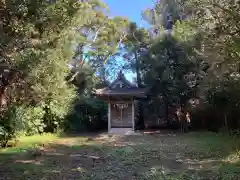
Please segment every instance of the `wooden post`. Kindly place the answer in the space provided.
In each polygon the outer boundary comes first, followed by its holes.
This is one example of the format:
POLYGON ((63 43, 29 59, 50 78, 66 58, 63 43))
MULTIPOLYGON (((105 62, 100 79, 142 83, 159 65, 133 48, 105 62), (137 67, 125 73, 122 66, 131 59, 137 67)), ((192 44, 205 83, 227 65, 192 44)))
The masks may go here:
POLYGON ((134 104, 134 100, 132 100, 132 128, 134 132, 135 130, 135 113, 134 104))
POLYGON ((110 132, 111 128, 111 104, 109 100, 108 105, 108 132, 110 132))

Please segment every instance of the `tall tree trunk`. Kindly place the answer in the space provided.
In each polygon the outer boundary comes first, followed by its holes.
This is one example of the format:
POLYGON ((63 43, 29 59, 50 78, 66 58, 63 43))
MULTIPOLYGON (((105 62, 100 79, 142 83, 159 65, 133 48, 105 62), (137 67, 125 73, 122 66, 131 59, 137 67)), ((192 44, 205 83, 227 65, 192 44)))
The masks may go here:
POLYGON ((186 105, 187 99, 185 95, 181 95, 180 98, 180 106, 183 114, 182 121, 183 132, 187 133, 188 131, 188 126, 186 116, 187 110, 186 105))
MULTIPOLYGON (((140 70, 140 63, 139 61, 137 52, 135 50, 134 54, 136 63, 136 69, 137 81, 137 85, 139 88, 142 87, 141 79, 140 70)), ((145 127, 144 119, 143 110, 143 104, 141 103, 143 103, 140 99, 139 104, 140 102, 139 107, 139 112, 138 123, 137 125, 139 129, 144 129, 145 127)))
POLYGON ((136 50, 134 54, 136 63, 135 62, 136 66, 136 71, 137 83, 138 87, 141 87, 142 85, 141 80, 140 69, 139 65, 140 67, 140 62, 139 61, 137 51, 136 53, 136 50))

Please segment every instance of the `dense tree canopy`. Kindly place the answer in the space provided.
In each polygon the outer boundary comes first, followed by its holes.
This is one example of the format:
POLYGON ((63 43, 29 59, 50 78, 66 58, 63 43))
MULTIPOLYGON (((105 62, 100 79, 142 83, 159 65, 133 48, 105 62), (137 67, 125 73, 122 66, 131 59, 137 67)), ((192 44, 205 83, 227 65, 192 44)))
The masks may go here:
POLYGON ((165 0, 155 2, 153 9, 147 9, 142 12, 143 18, 151 25, 149 29, 138 27, 136 23, 121 17, 109 17, 107 5, 97 0, 88 1, 64 0, 54 1, 32 0, 0 0, 0 52, 1 64, 0 68, 1 78, 0 97, 1 103, 1 119, 0 126, 3 147, 6 140, 15 136, 20 132, 27 134, 64 129, 70 130, 74 127, 73 123, 79 123, 84 126, 99 126, 106 118, 106 108, 103 102, 97 100, 94 94, 94 89, 105 86, 122 67, 125 72, 132 72, 136 74, 136 84, 140 87, 149 87, 148 102, 141 102, 139 108, 140 119, 143 125, 144 116, 151 117, 153 121, 163 120, 168 126, 175 120, 176 109, 181 108, 184 114, 191 112, 194 127, 218 130, 222 128, 231 129, 238 129, 240 125, 239 115, 238 111, 240 98, 239 94, 240 30, 239 22, 240 18, 240 1, 212 0, 165 0))
MULTIPOLYGON (((193 1, 158 1, 153 9, 148 9, 144 14, 148 21, 151 17, 155 21, 150 21, 154 27, 162 27, 167 28, 166 25, 170 20, 172 24, 171 38, 163 41, 172 42, 173 37, 175 46, 181 47, 184 61, 177 65, 175 70, 179 71, 184 67, 182 73, 187 74, 187 78, 182 78, 177 85, 172 81, 166 87, 171 89, 171 98, 176 96, 180 99, 181 95, 177 93, 184 89, 184 83, 187 83, 189 89, 189 80, 191 80, 191 84, 196 86, 190 87, 195 92, 185 99, 198 98, 201 105, 198 110, 194 112, 197 116, 204 116, 200 121, 196 116, 193 120, 197 119, 202 126, 201 121, 206 121, 212 125, 216 130, 220 127, 230 128, 239 127, 239 122, 236 111, 238 104, 237 91, 239 71, 239 29, 237 21, 239 14, 239 1, 226 1, 222 0, 218 1, 193 1), (188 75, 189 68, 185 67, 189 63, 194 67, 188 75), (174 88, 170 88, 171 84, 175 84, 174 88), (172 18, 162 18, 170 16, 172 18), (213 122, 208 122, 211 118, 213 122), (210 118, 209 113, 212 114, 210 118), (203 108, 205 112, 203 113, 203 108)), ((161 64, 168 59, 165 55, 169 50, 175 64, 181 56, 177 50, 173 50, 165 44, 162 48, 158 47, 157 51, 159 52, 163 49, 160 57, 154 57, 160 61, 155 61, 161 64)), ((165 64, 159 67, 163 67, 156 72, 160 73, 168 70, 169 65, 165 64)), ((160 29, 157 36, 161 36, 165 33, 160 29)), ((186 100, 183 104, 189 111, 188 105, 186 100)), ((147 72, 151 72, 156 67, 156 65, 147 72)), ((166 77, 174 79, 171 74, 166 77)), ((159 78, 159 82, 165 82, 159 78)))
MULTIPOLYGON (((77 92, 75 87, 69 83, 75 79, 78 81, 78 85, 82 84, 82 81, 86 81, 88 76, 92 77, 94 71, 101 63, 103 64, 116 50, 124 37, 124 27, 128 20, 116 17, 112 19, 105 15, 106 6, 102 3, 98 1, 40 1, 1 1, 0 7, 1 23, 1 42, 0 53, 3 70, 3 75, 7 82, 2 86, 1 97, 7 102, 2 110, 2 117, 8 121, 20 121, 12 116, 8 117, 10 112, 18 117, 22 117, 21 121, 35 121, 37 115, 40 122, 35 125, 38 130, 40 125, 48 131, 52 131, 61 125, 61 122, 72 107, 72 103, 77 96, 77 92), (14 72, 15 68, 18 73, 15 81, 10 81, 12 76, 5 73, 5 71, 14 72), (68 63, 73 71, 69 71, 68 63), (84 53, 87 53, 87 58, 84 57, 84 53), (37 113, 29 113, 29 110, 35 112, 37 113), (21 111, 17 110, 21 107, 21 111), (71 64, 72 60, 75 63, 71 64)), ((14 131, 13 122, 6 123, 5 120, 1 122, 5 131, 14 131)))

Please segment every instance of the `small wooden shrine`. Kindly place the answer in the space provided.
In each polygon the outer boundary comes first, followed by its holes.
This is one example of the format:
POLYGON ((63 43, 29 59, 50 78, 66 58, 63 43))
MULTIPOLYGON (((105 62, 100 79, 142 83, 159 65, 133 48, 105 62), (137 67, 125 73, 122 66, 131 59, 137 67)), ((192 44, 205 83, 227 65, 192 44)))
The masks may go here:
POLYGON ((97 96, 103 100, 108 103, 108 133, 123 132, 133 132, 135 129, 135 102, 136 98, 144 98, 146 93, 146 89, 144 88, 139 88, 127 80, 122 72, 123 71, 120 71, 117 77, 109 86, 102 89, 100 89, 96 90, 96 92, 97 96))

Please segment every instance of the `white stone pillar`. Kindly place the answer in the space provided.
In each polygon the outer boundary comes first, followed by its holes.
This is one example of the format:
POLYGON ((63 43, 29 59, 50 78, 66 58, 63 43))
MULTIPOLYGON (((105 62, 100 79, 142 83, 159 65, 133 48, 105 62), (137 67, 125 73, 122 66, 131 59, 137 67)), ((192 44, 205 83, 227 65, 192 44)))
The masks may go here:
POLYGON ((132 102, 132 128, 134 132, 135 129, 135 112, 134 99, 132 102))
POLYGON ((108 132, 112 131, 111 130, 111 104, 109 100, 108 105, 108 132))

